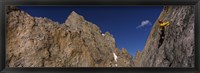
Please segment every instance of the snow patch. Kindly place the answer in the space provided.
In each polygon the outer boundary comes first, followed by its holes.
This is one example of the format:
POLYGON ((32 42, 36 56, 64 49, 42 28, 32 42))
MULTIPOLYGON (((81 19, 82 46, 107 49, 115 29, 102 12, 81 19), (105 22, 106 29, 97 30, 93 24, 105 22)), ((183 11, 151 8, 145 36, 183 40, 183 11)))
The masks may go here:
POLYGON ((113 52, 114 59, 116 63, 115 64, 116 68, 117 66, 117 58, 118 58, 116 54, 113 52))
POLYGON ((105 34, 102 34, 102 36, 105 36, 105 34))
POLYGON ((116 54, 113 52, 114 59, 117 63, 117 58, 118 58, 116 54))

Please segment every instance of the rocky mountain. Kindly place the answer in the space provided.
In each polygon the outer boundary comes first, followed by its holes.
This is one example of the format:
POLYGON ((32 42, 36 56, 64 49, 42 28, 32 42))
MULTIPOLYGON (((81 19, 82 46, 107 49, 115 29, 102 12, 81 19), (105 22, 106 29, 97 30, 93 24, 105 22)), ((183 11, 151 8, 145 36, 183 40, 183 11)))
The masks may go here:
POLYGON ((194 67, 194 6, 164 6, 164 8, 154 25, 150 33, 143 51, 137 51, 133 61, 132 57, 124 47, 121 51, 116 46, 115 40, 113 35, 110 32, 102 33, 99 27, 94 24, 90 22, 85 20, 83 16, 80 15, 73 11, 68 17, 65 22, 61 24, 53 21, 47 18, 37 17, 30 16, 29 14, 17 8, 9 5, 6 9, 6 18, 7 22, 6 27, 6 63, 7 67, 194 67), (170 22, 170 24, 164 27, 162 32, 160 26, 159 20, 163 20, 165 22, 170 22))
POLYGON ((7 67, 129 67, 133 66, 132 56, 124 49, 120 50, 116 47, 115 40, 112 34, 108 32, 102 33, 99 27, 92 23, 85 20, 83 16, 80 15, 73 11, 68 17, 65 23, 60 24, 51 20, 47 18, 37 17, 32 17, 27 13, 17 8, 9 5, 6 9, 6 18, 7 22, 6 27, 6 63, 7 67), (118 55, 115 60, 114 55, 118 55))
POLYGON ((146 44, 142 52, 138 51, 135 57, 134 58, 134 66, 139 67, 194 67, 194 50, 194 7, 192 6, 165 6, 162 12, 152 28, 152 29, 146 42, 146 44), (169 26, 164 27, 164 31, 162 33, 159 26, 158 20, 162 20, 166 22, 168 21, 170 22, 169 26))

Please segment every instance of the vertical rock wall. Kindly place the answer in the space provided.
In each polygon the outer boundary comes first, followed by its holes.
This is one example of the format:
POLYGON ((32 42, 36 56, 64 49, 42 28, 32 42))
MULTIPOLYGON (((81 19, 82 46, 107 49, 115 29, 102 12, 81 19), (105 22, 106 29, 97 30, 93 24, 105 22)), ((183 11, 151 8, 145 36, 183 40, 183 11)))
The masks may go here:
POLYGON ((194 67, 194 39, 194 7, 192 6, 164 6, 164 8, 158 19, 155 23, 146 42, 146 44, 142 52, 137 52, 137 53, 134 60, 134 65, 137 67, 194 67), (163 39, 161 36, 161 31, 159 25, 158 20, 162 20, 166 22, 166 21, 170 21, 170 25, 165 27, 164 26, 163 39))

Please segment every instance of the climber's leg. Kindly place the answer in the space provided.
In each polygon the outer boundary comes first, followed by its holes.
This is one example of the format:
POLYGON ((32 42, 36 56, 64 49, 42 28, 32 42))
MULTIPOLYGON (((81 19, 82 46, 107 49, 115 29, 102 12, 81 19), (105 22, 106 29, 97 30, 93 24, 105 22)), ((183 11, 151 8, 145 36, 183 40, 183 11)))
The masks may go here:
POLYGON ((158 46, 158 48, 161 46, 164 40, 164 27, 161 31, 160 38, 158 46))

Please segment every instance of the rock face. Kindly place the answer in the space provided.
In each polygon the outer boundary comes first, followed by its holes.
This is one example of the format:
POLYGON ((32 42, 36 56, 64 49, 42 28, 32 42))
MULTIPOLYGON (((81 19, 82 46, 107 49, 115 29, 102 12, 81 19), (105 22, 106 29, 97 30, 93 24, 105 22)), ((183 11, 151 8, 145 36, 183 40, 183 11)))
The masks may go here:
POLYGON ((157 21, 155 23, 146 42, 146 44, 142 52, 138 51, 134 59, 134 66, 139 67, 194 67, 194 7, 192 6, 165 6, 157 21), (160 19, 166 21, 170 21, 170 25, 165 27, 164 26, 163 38, 161 38, 161 30, 159 29, 159 25, 158 20, 160 19))
POLYGON ((115 40, 111 34, 107 32, 103 34, 100 29, 96 25, 85 20, 83 16, 78 15, 74 10, 68 17, 65 23, 61 24, 58 23, 46 18, 37 17, 33 17, 21 10, 15 7, 7 6, 7 12, 6 19, 7 17, 6 32, 6 65, 9 67, 116 67, 116 63, 117 67, 129 67, 133 66, 132 57, 127 53, 121 52, 126 50, 125 48, 121 51, 116 47, 115 40), (117 62, 113 59, 113 51, 118 57, 117 62))
POLYGON ((116 47, 115 40, 112 34, 108 32, 102 33, 99 27, 94 24, 87 21, 80 15, 73 11, 68 17, 64 24, 60 24, 58 23, 46 18, 37 17, 33 17, 21 10, 15 7, 8 6, 6 10, 7 15, 6 16, 7 21, 6 28, 6 63, 7 67, 194 67, 194 7, 190 6, 165 6, 157 21, 155 23, 146 42, 146 44, 142 52, 137 51, 133 63, 132 57, 124 47, 121 51, 116 47), (158 20, 170 21, 170 25, 165 27, 163 32, 160 31, 158 20), (113 58, 115 53, 117 56, 117 61, 113 58))

